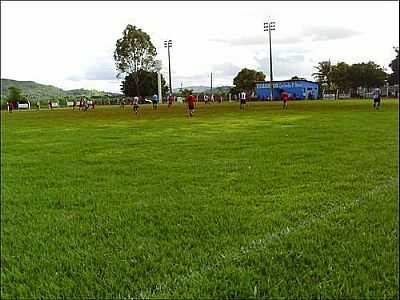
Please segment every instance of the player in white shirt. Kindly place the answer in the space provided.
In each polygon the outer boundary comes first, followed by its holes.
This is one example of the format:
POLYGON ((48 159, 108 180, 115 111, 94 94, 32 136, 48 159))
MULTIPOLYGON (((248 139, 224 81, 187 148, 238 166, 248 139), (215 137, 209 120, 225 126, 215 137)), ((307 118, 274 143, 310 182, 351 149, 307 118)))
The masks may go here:
POLYGON ((204 94, 204 103, 207 104, 209 100, 208 95, 204 94))
POLYGON ((381 98, 381 92, 379 88, 378 88, 374 89, 374 90, 372 94, 374 102, 373 107, 378 110, 380 106, 381 98))
POLYGON ((136 95, 133 99, 132 105, 133 103, 133 109, 137 116, 138 113, 139 107, 139 97, 137 96, 136 95))
POLYGON ((244 111, 244 109, 246 102, 246 94, 245 92, 241 92, 239 95, 240 101, 240 109, 244 111))

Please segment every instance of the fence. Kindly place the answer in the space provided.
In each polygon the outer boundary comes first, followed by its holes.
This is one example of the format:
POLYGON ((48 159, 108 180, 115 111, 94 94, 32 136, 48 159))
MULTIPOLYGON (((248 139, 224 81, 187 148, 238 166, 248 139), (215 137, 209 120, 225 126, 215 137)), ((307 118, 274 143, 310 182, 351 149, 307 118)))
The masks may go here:
POLYGON ((30 103, 18 103, 18 109, 30 109, 30 103))
POLYGON ((336 94, 323 94, 323 99, 336 99, 336 94))
POLYGON ((344 93, 338 94, 340 93, 334 94, 335 93, 331 93, 329 94, 323 94, 322 97, 324 99, 348 99, 352 97, 353 96, 349 93, 344 93))

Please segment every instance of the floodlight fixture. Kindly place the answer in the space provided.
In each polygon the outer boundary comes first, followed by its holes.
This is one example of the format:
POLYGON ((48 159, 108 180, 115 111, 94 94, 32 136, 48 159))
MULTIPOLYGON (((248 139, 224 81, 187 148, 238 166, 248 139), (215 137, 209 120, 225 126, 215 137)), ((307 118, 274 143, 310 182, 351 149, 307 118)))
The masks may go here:
POLYGON ((172 40, 167 40, 169 41, 165 40, 164 42, 164 46, 165 48, 169 48, 172 47, 172 40))
POLYGON ((273 82, 272 63, 272 48, 271 35, 271 31, 274 31, 275 29, 275 22, 273 21, 271 22, 264 22, 264 31, 267 31, 269 34, 269 43, 270 61, 270 97, 272 101, 273 99, 273 82))
POLYGON ((171 72, 170 55, 170 49, 172 46, 172 40, 165 40, 164 43, 164 47, 168 49, 168 56, 169 72, 169 89, 171 95, 172 93, 172 87, 171 72))

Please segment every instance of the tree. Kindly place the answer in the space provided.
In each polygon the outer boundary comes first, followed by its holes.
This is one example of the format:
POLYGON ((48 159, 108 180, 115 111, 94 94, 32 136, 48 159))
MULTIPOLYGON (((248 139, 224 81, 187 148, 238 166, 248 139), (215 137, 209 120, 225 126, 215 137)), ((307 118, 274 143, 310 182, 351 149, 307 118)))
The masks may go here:
POLYGON ((349 84, 351 88, 363 87, 367 88, 378 87, 383 86, 387 75, 383 68, 371 61, 367 63, 359 63, 351 65, 348 76, 349 84))
POLYGON ((318 72, 312 74, 313 77, 322 85, 326 85, 328 90, 332 89, 331 88, 331 81, 330 74, 332 70, 332 68, 330 60, 326 61, 324 61, 317 63, 319 64, 313 68, 316 68, 318 72))
POLYGON ((394 60, 389 64, 389 66, 392 70, 393 73, 388 75, 388 81, 390 85, 399 84, 399 49, 398 47, 394 47, 395 53, 396 51, 396 56, 394 60))
MULTIPOLYGON (((135 73, 130 74, 126 76, 124 80, 121 84, 121 90, 125 96, 130 96, 130 97, 138 95, 149 96, 158 93, 158 83, 157 72, 152 72, 148 71, 140 70, 138 76, 135 73), (137 88, 136 77, 138 77, 139 85, 139 91, 137 88)), ((164 79, 161 74, 161 85, 162 93, 165 94, 168 92, 168 88, 164 79)))
POLYGON ((265 79, 265 74, 262 72, 245 68, 239 72, 235 78, 234 77, 233 83, 235 87, 231 89, 231 92, 235 94, 240 91, 246 91, 246 93, 250 94, 250 93, 255 91, 255 82, 258 81, 264 81, 265 79))
POLYGON ((190 95, 190 93, 194 92, 193 91, 192 89, 188 89, 186 88, 182 90, 181 95, 181 96, 185 98, 190 95))
POLYGON ((114 52, 114 59, 116 63, 116 67, 119 72, 116 78, 118 78, 123 74, 128 75, 133 73, 137 92, 140 92, 139 82, 140 71, 154 71, 156 62, 155 57, 157 53, 156 49, 152 43, 148 34, 135 26, 128 24, 123 33, 123 37, 117 40, 116 44, 116 48, 114 52))
POLYGON ((8 100, 11 101, 19 101, 23 99, 22 90, 16 87, 12 86, 8 88, 8 100))
POLYGON ((350 76, 349 69, 350 71, 350 66, 344 62, 341 62, 331 67, 330 77, 331 83, 333 83, 339 90, 343 91, 347 91, 350 87, 350 76))
POLYGON ((290 79, 293 80, 306 80, 306 79, 302 77, 298 77, 297 75, 295 76, 294 76, 290 79))

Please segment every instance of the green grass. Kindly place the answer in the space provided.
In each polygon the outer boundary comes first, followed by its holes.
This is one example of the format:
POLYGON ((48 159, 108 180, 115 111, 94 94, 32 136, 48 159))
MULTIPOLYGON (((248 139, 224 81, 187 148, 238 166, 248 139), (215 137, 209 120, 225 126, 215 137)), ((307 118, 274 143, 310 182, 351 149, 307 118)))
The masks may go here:
POLYGON ((64 109, 50 111, 1 113, 1 147, 1 294, 2 298, 210 298, 399 298, 398 128, 398 100, 385 100, 381 111, 373 111, 371 101, 307 101, 290 102, 288 111, 282 111, 280 103, 250 103, 242 114, 237 103, 200 105, 192 119, 188 119, 183 106, 177 105, 170 111, 164 106, 154 113, 149 106, 142 108, 137 118, 129 108, 122 112, 118 107, 98 107, 95 111, 81 112, 64 109))

